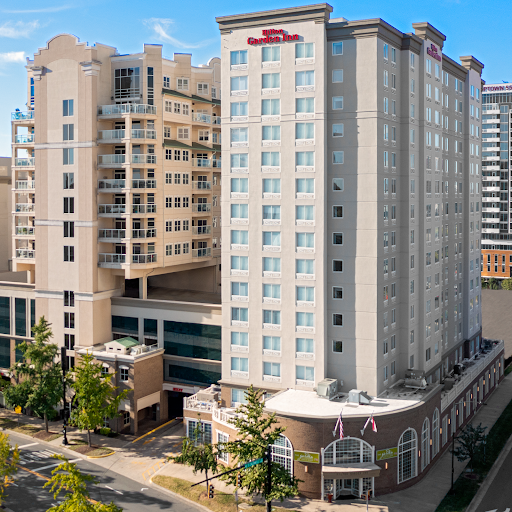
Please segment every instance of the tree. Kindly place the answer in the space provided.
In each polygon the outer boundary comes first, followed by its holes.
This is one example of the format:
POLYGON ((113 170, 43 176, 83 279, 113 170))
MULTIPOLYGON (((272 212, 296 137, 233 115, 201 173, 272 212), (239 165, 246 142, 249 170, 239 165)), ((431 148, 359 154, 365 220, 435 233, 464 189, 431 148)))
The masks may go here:
POLYGON ((501 285, 502 289, 507 290, 512 290, 512 278, 507 278, 509 279, 504 279, 501 283, 501 285))
POLYGON ((482 289, 488 289, 489 287, 489 283, 486 279, 482 278, 481 279, 481 285, 482 289))
POLYGON ((64 461, 52 471, 52 478, 44 484, 44 488, 51 486, 50 490, 56 500, 62 491, 67 491, 63 502, 56 506, 50 508, 47 512, 122 512, 123 509, 117 506, 112 502, 105 504, 91 500, 90 495, 87 489, 87 484, 97 484, 98 480, 91 475, 82 474, 75 463, 71 463, 61 455, 57 455, 54 457, 64 461))
POLYGON ((6 489, 12 480, 12 476, 17 472, 17 464, 19 460, 19 451, 17 445, 13 448, 9 442, 9 435, 0 432, 0 506, 3 502, 6 495, 6 489))
POLYGON ((485 442, 487 435, 484 433, 487 427, 482 427, 481 424, 475 427, 469 423, 457 437, 459 445, 454 451, 455 455, 460 462, 470 459, 470 463, 471 471, 473 471, 473 463, 480 443, 485 442))
MULTIPOLYGON (((247 403, 237 407, 237 418, 230 421, 238 432, 238 440, 225 443, 222 447, 222 451, 230 454, 240 465, 255 459, 264 458, 267 451, 280 437, 286 428, 281 426, 277 426, 278 421, 275 414, 264 414, 264 391, 254 389, 252 385, 246 392, 247 403)), ((246 469, 242 470, 242 487, 246 489, 249 494, 264 494, 267 503, 275 499, 282 500, 287 497, 298 495, 298 484, 300 480, 290 475, 289 471, 279 463, 272 461, 271 470, 271 478, 272 486, 270 494, 266 493, 267 471, 267 463, 258 464, 246 469)), ((232 485, 236 485, 236 471, 225 477, 232 485)))
POLYGON ((205 479, 208 479, 208 471, 215 473, 218 468, 218 447, 210 442, 205 442, 205 435, 204 426, 200 418, 192 434, 183 439, 182 448, 182 453, 175 457, 169 457, 173 462, 191 466, 195 475, 198 471, 205 474, 205 479))
POLYGON ((489 288, 493 290, 497 290, 499 288, 499 284, 497 279, 492 277, 492 278, 489 279, 489 288))
POLYGON ((49 342, 53 335, 50 325, 43 315, 37 324, 33 325, 34 342, 24 341, 16 347, 23 353, 23 360, 13 365, 10 370, 16 379, 17 385, 6 387, 4 394, 7 403, 12 406, 30 407, 35 414, 44 418, 45 429, 48 433, 48 420, 56 416, 56 407, 62 400, 62 371, 61 364, 57 360, 59 349, 57 345, 49 342))
POLYGON ((81 357, 79 365, 74 368, 75 380, 71 385, 75 392, 73 403, 75 407, 71 413, 70 423, 82 430, 87 430, 89 448, 91 444, 91 431, 104 422, 104 417, 113 418, 119 415, 120 402, 126 398, 130 390, 125 390, 116 394, 118 388, 113 385, 111 381, 115 373, 111 373, 102 376, 102 364, 93 362, 94 356, 88 353, 81 357))

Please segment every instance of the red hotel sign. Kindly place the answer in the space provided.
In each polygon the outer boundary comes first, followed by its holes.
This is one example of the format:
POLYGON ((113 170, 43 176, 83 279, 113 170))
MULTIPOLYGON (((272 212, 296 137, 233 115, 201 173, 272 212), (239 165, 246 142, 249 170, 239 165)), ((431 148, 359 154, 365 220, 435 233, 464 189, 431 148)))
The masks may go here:
POLYGON ((285 33, 282 29, 265 29, 267 30, 262 30, 262 34, 266 37, 258 38, 249 37, 247 42, 250 45, 262 44, 267 43, 278 43, 282 41, 286 41, 299 40, 299 34, 289 34, 285 33))
POLYGON ((508 91, 512 91, 512 84, 507 84, 503 85, 495 85, 483 86, 483 92, 497 92, 508 91))
POLYGON ((431 44, 431 45, 427 50, 428 55, 439 61, 441 61, 441 57, 438 53, 438 51, 437 47, 433 44, 431 44))

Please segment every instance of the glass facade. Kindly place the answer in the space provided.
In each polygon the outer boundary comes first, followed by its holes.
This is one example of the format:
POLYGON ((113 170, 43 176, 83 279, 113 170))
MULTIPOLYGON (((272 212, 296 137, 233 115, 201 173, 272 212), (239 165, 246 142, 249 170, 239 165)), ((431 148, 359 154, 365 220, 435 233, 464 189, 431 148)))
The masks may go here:
POLYGON ((144 319, 144 334, 147 336, 152 336, 157 337, 157 320, 149 319, 144 319))
POLYGON ((216 364, 211 364, 195 362, 187 362, 164 360, 165 372, 165 380, 176 382, 191 384, 206 385, 217 383, 221 378, 221 366, 216 364))
POLYGON ((0 334, 10 334, 10 297, 0 297, 0 334))
POLYGON ((27 321, 26 312, 27 306, 26 299, 20 298, 15 298, 15 335, 20 336, 27 336, 27 331, 26 327, 27 321))
POLYGON ((24 342, 21 341, 16 341, 15 358, 16 362, 18 362, 22 361, 23 357, 23 353, 16 347, 20 344, 24 342))
POLYGON ((120 316, 116 316, 112 315, 112 331, 118 333, 124 334, 128 336, 138 337, 138 318, 120 316))
MULTIPOLYGON (((30 314, 31 314, 30 323, 30 327, 32 331, 32 327, 35 325, 36 321, 36 301, 33 299, 31 299, 30 302, 31 309, 30 314)), ((32 336, 33 334, 31 331, 30 335, 32 336)))
POLYGON ((170 321, 164 321, 164 346, 166 354, 187 357, 220 361, 221 359, 221 327, 190 323, 186 323, 170 321))
POLYGON ((0 367, 3 368, 8 368, 11 366, 10 355, 10 339, 0 338, 0 367))

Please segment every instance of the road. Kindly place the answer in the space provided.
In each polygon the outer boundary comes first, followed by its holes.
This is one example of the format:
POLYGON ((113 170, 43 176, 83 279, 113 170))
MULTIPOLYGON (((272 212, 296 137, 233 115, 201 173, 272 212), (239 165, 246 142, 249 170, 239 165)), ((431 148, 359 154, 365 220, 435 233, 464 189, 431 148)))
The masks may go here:
MULTIPOLYGON (((9 437, 11 444, 17 444, 20 448, 20 461, 18 465, 26 469, 19 469, 13 485, 8 486, 5 506, 16 512, 42 512, 58 503, 48 491, 42 487, 51 476, 51 472, 59 462, 50 457, 54 453, 60 454, 77 463, 79 469, 88 474, 95 476, 100 482, 96 485, 90 486, 89 490, 92 499, 106 503, 112 501, 126 512, 137 512, 144 511, 155 512, 165 509, 176 512, 186 512, 192 510, 199 510, 189 503, 160 492, 153 487, 149 483, 145 485, 114 472, 102 466, 77 457, 73 459, 70 455, 57 447, 47 445, 10 432, 9 437)), ((106 459, 97 459, 101 461, 106 459)))

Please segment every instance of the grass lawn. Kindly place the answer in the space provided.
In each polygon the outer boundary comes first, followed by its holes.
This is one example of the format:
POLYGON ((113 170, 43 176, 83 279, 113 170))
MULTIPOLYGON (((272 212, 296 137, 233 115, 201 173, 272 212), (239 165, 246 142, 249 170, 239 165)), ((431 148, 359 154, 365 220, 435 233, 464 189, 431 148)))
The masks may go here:
POLYGON ((89 447, 86 441, 81 440, 77 439, 70 439, 69 444, 67 448, 73 451, 89 456, 96 456, 94 457, 116 453, 111 449, 106 447, 102 447, 94 446, 89 447))
POLYGON ((47 433, 44 429, 36 425, 22 423, 18 423, 17 421, 6 418, 0 418, 0 426, 6 429, 16 432, 28 435, 42 440, 49 441, 56 439, 62 435, 61 433, 51 431, 47 433))

